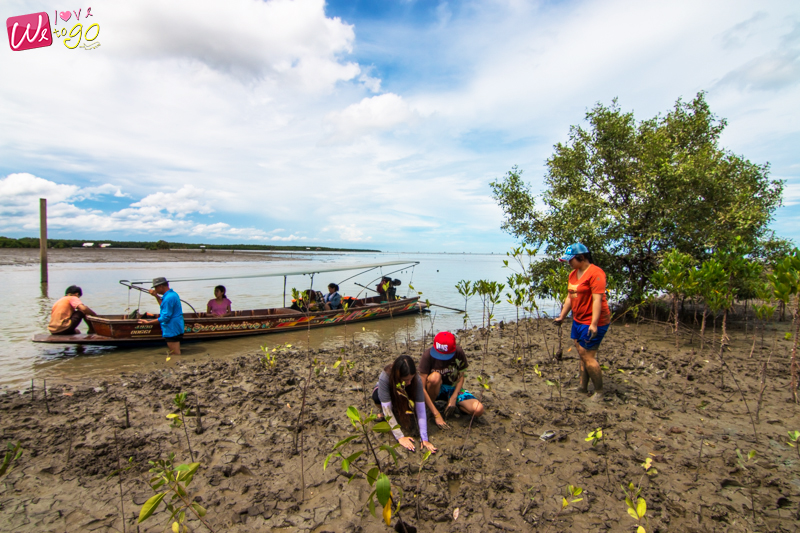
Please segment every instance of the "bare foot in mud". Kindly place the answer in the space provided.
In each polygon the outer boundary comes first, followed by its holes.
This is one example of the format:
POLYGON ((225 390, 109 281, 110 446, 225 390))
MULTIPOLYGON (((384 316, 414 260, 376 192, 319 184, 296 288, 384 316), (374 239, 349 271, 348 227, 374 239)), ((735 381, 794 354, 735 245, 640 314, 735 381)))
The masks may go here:
POLYGON ((588 393, 588 389, 583 388, 579 386, 571 389, 569 390, 579 393, 586 394, 588 393))
POLYGON ((594 394, 593 395, 589 397, 589 400, 596 402, 602 401, 604 398, 604 391, 602 390, 596 390, 594 394))

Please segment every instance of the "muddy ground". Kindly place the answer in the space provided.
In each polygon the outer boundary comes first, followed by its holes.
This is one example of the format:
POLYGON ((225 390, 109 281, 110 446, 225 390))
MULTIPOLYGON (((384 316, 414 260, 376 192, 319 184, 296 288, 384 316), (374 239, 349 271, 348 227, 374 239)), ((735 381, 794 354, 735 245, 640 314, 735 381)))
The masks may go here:
MULTIPOLYGON (((514 324, 492 330, 485 367, 492 389, 484 395, 487 414, 468 434, 469 419, 463 415, 450 417, 451 430, 440 431, 430 422, 430 439, 440 449, 423 468, 418 516, 415 496, 420 455, 400 453, 399 464, 388 469, 392 481, 406 491, 401 514, 421 531, 636 531, 636 521, 628 515, 620 484, 640 483, 647 503, 646 532, 799 531, 800 463, 796 449, 787 446, 787 430, 800 430, 799 407, 789 401, 788 377, 790 342, 783 339, 784 323, 768 331, 763 349, 759 342, 751 359, 752 330, 732 329, 732 347, 724 354, 755 416, 762 363, 771 355, 755 439, 750 418, 730 375, 723 377, 712 347, 700 352, 697 335, 684 334, 679 349, 662 325, 613 325, 599 352, 605 371, 607 401, 591 402, 575 391, 576 351, 565 344, 563 362, 550 362, 543 339, 552 351, 556 335, 551 323, 530 323, 525 382, 514 352, 514 324), (583 500, 558 513, 568 484, 583 488, 583 500), (745 470, 737 464, 736 450, 756 451, 755 462, 745 470), (595 428, 602 427, 607 440, 593 447, 583 439, 595 428), (657 473, 648 477, 641 465, 649 456, 657 473), (549 429, 556 437, 546 443, 538 437, 549 429), (562 392, 545 381, 563 380, 562 392), (535 362, 543 377, 531 371, 535 362)), ((39 383, 33 400, 30 393, 0 396, 1 441, 20 441, 25 451, 17 467, 0 484, 0 528, 4 531, 123 531, 117 478, 105 479, 117 466, 116 432, 121 460, 132 457, 135 467, 123 476, 126 531, 137 531, 136 519, 141 506, 153 493, 146 483, 147 462, 174 451, 181 462, 190 462, 184 431, 170 428, 166 416, 172 412, 172 399, 180 390, 200 395, 203 434, 195 434, 196 417, 188 417, 191 445, 201 465, 189 492, 209 510, 206 518, 215 531, 386 531, 384 524, 362 509, 370 487, 359 475, 350 484, 337 459, 323 472, 322 463, 334 444, 354 431, 344 411, 351 405, 362 409, 381 368, 406 346, 361 346, 347 347, 347 358, 355 362, 351 377, 331 368, 339 353, 330 351, 313 354, 329 367, 310 382, 304 435, 305 501, 301 501, 300 454, 294 454, 295 426, 308 364, 304 351, 279 354, 274 368, 264 368, 256 353, 230 362, 173 358, 158 370, 76 388, 50 384, 48 415, 39 383), (124 401, 129 405, 130 427, 124 428, 124 401)), ((471 363, 467 387, 478 394, 476 378, 482 363, 480 330, 458 333, 471 363)), ((161 508, 138 531, 163 531, 167 517, 161 508)), ((188 523, 196 531, 206 530, 196 519, 188 523)), ((376 441, 390 443, 391 435, 379 435, 376 441)), ((407 349, 418 358, 419 344, 407 349)))
MULTIPOLYGON (((112 248, 89 248, 83 249, 67 248, 65 249, 48 249, 48 263, 104 263, 127 262, 246 262, 294 259, 304 259, 298 252, 261 252, 239 251, 235 252, 219 250, 168 250, 155 250, 112 248)), ((0 248, 0 265, 24 265, 39 264, 39 249, 11 248, 0 248)))

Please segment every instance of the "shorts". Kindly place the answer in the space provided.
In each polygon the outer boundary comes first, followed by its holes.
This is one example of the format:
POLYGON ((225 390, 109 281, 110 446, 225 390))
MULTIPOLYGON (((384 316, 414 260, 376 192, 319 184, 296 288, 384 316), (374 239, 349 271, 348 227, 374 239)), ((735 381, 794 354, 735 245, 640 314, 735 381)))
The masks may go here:
POLYGON ((574 321, 572 322, 571 338, 578 341, 579 345, 585 349, 590 350, 596 350, 600 344, 610 325, 600 326, 597 327, 597 333, 594 338, 590 339, 589 325, 585 324, 581 324, 574 321))
POLYGON ((179 335, 172 337, 164 337, 163 339, 167 342, 178 342, 182 341, 184 335, 183 334, 179 334, 179 335))
MULTIPOLYGON (((452 385, 442 384, 437 399, 436 397, 435 401, 449 401, 455 390, 455 387, 452 385)), ((462 388, 460 392, 457 397, 457 403, 472 399, 477 399, 474 395, 462 388)))

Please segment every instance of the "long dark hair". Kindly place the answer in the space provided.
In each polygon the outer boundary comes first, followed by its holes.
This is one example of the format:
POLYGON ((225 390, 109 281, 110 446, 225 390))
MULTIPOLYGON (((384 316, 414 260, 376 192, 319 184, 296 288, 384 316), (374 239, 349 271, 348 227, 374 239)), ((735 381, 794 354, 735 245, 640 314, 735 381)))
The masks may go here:
POLYGON ((396 358, 392 365, 387 365, 384 369, 389 377, 391 399, 392 399, 393 410, 401 427, 407 431, 413 430, 415 418, 412 415, 414 410, 410 408, 409 398, 417 398, 417 382, 416 375, 417 371, 416 366, 412 358, 407 355, 403 355, 396 358), (409 375, 414 376, 409 386, 405 387, 402 378, 409 375), (398 383, 400 387, 398 390, 398 383))
POLYGON ((218 289, 219 290, 222 292, 222 297, 225 298, 226 296, 226 290, 225 286, 221 285, 217 285, 214 289, 215 293, 218 289))

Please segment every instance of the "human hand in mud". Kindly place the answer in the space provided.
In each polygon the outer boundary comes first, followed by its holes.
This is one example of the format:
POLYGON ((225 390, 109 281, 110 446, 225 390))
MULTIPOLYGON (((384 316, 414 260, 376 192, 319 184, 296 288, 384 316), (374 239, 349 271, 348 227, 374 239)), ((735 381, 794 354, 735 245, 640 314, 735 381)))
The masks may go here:
POLYGON ((413 443, 414 439, 411 437, 403 437, 399 439, 399 443, 405 448, 410 451, 415 451, 415 447, 413 443))
POLYGON ((448 417, 455 411, 456 405, 456 401, 457 395, 453 394, 449 400, 445 410, 445 416, 448 417))
POLYGON ((556 326, 561 326, 564 319, 558 318, 554 320, 553 323, 556 326))
POLYGON ((423 449, 430 451, 432 453, 436 453, 437 449, 428 441, 422 441, 422 445, 423 449))
POLYGON ((444 420, 441 414, 437 412, 434 415, 435 422, 437 426, 441 429, 450 429, 450 427, 444 420))
POLYGON ((597 334, 598 333, 597 329, 597 325, 590 324, 588 328, 589 338, 589 340, 593 339, 597 334))

